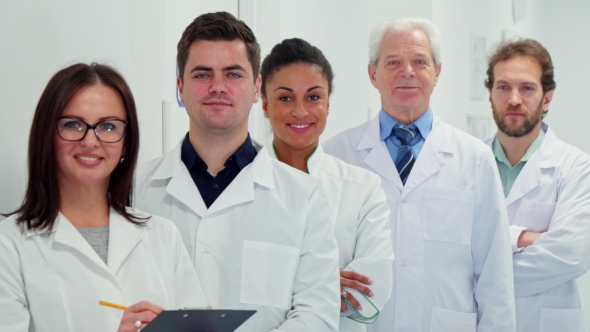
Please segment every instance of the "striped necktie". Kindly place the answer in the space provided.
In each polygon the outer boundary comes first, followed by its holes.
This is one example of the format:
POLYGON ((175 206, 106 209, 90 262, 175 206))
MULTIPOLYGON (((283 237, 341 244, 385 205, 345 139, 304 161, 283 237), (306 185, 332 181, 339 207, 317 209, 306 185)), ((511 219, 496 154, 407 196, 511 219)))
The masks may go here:
POLYGON ((406 181, 415 162, 415 159, 412 153, 411 149, 411 145, 415 145, 415 142, 412 142, 415 137, 418 133, 418 129, 413 125, 406 127, 396 127, 392 130, 392 134, 400 140, 401 144, 395 162, 396 167, 400 176, 401 181, 405 185, 406 181))

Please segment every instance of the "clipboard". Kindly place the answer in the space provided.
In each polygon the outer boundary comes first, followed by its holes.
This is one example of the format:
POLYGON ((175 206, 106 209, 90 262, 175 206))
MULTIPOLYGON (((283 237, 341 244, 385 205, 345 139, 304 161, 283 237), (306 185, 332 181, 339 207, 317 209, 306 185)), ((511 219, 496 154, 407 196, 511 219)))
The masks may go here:
POLYGON ((164 311, 160 314, 141 331, 148 332, 233 332, 256 312, 256 310, 247 310, 190 309, 186 310, 170 310, 164 311))

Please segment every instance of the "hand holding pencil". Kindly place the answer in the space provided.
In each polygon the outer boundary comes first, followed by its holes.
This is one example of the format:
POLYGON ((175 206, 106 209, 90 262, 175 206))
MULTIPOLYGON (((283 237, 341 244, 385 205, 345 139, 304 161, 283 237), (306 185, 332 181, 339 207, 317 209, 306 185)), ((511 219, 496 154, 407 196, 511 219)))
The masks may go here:
POLYGON ((148 301, 143 301, 128 307, 125 306, 104 301, 100 301, 98 304, 124 310, 123 316, 121 320, 118 332, 139 332, 158 315, 163 311, 163 308, 148 301))

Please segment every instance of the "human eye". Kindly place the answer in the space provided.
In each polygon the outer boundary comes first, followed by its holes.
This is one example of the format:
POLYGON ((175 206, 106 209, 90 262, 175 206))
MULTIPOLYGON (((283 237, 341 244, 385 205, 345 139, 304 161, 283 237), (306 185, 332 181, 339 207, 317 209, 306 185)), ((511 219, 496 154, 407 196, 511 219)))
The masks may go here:
POLYGON ((208 77, 208 74, 206 73, 195 73, 193 77, 197 79, 203 79, 208 77))
POLYGON ((108 132, 114 131, 117 130, 120 125, 119 122, 121 121, 114 120, 112 121, 104 121, 98 124, 97 128, 101 131, 108 132))
POLYGON ((79 120, 66 118, 67 119, 62 119, 61 123, 61 127, 67 130, 76 131, 81 131, 84 129, 85 125, 79 120))
POLYGON ((387 62, 387 65, 398 65, 399 63, 399 61, 397 60, 391 60, 387 62))
POLYGON ((525 91, 535 91, 535 87, 531 86, 524 86, 523 89, 525 91))
POLYGON ((425 60, 419 59, 414 62, 417 62, 415 63, 419 65, 423 65, 427 64, 425 60))
POLYGON ((278 98, 280 101, 287 102, 292 100, 292 98, 288 96, 279 96, 278 98))
POLYGON ((314 101, 316 101, 320 99, 321 97, 319 95, 313 94, 315 95, 310 95, 309 98, 309 100, 314 101))
POLYGON ((229 74, 228 72, 228 77, 233 78, 238 78, 242 77, 242 75, 238 73, 234 72, 230 72, 229 74))

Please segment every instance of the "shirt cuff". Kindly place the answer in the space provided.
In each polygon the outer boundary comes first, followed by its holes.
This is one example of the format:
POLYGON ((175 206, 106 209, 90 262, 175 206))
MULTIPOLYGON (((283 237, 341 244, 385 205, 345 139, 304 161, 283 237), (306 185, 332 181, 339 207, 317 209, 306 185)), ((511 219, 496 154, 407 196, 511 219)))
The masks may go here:
POLYGON ((528 228, 515 225, 510 225, 509 229, 510 233, 510 237, 512 248, 512 252, 515 253, 520 252, 525 249, 523 248, 518 248, 517 244, 520 236, 523 231, 528 230, 526 229, 528 228))

